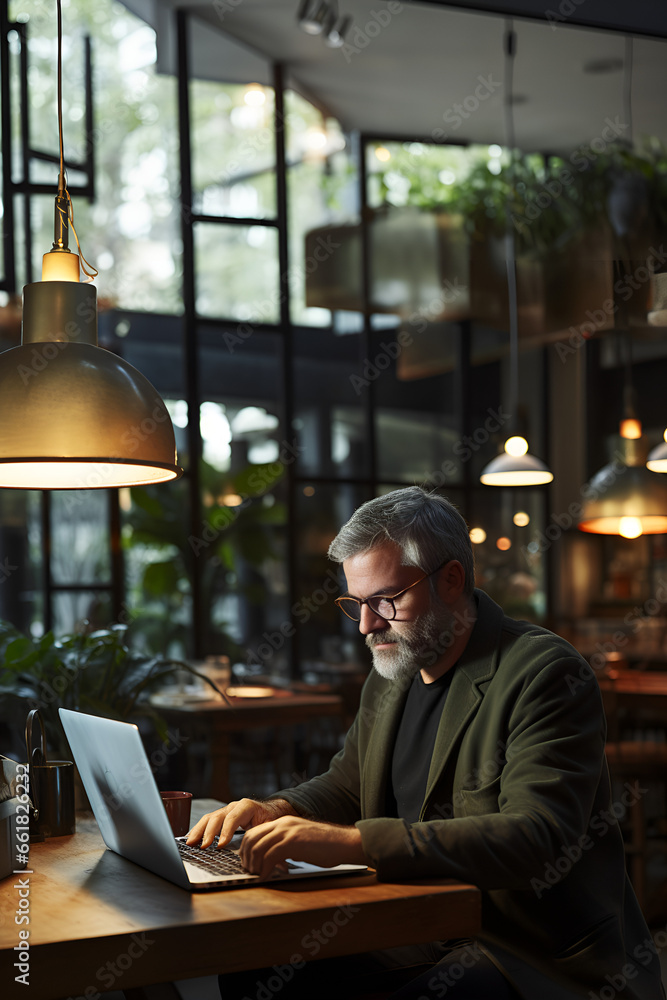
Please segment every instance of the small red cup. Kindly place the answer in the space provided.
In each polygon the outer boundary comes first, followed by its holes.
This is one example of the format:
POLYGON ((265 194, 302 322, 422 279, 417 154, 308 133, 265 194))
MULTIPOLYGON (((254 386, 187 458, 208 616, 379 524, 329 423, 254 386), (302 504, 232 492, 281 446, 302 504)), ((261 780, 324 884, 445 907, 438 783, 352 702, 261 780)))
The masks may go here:
POLYGON ((175 837, 184 836, 190 828, 190 820, 192 793, 181 791, 160 791, 160 793, 170 824, 175 837))

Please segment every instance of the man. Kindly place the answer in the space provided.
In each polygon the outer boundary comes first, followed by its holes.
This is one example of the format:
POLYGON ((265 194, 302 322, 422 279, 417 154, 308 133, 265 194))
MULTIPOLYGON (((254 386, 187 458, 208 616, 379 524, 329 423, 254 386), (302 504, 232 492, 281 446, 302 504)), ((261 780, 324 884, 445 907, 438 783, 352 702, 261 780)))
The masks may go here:
POLYGON ((374 668, 365 684, 358 716, 327 772, 262 802, 244 799, 205 816, 192 830, 188 842, 227 844, 238 826, 247 831, 240 852, 248 869, 264 876, 290 856, 326 866, 350 861, 370 864, 381 881, 449 877, 476 884, 483 892, 483 926, 477 942, 434 942, 407 959, 432 965, 395 996, 421 998, 451 994, 459 1000, 498 1000, 502 998, 659 1000, 664 997, 656 951, 625 872, 623 842, 614 813, 604 752, 605 724, 598 684, 584 660, 566 641, 532 624, 510 620, 486 594, 474 588, 473 555, 466 524, 454 507, 443 498, 414 486, 371 500, 358 509, 332 543, 328 555, 343 566, 349 591, 336 602, 355 621, 371 650, 374 668))

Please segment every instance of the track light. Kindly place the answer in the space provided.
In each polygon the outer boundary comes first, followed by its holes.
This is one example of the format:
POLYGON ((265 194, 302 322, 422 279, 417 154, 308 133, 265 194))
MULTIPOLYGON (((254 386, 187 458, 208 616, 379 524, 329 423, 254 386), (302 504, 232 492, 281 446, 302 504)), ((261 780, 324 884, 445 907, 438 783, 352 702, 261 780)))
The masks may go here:
POLYGON ((327 0, 302 0, 297 15, 298 22, 303 31, 311 35, 318 35, 322 33, 329 19, 331 18, 332 10, 327 0))
POLYGON ((345 43, 345 37, 352 23, 352 18, 349 16, 344 16, 340 18, 334 15, 328 25, 326 31, 325 44, 331 48, 341 48, 345 43))

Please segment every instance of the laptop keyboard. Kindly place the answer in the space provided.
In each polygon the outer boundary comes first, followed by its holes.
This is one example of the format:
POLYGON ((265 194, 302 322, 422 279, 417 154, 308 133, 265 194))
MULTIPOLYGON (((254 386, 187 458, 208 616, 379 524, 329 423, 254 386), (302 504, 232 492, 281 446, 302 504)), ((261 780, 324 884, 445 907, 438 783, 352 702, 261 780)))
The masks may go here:
POLYGON ((249 874, 236 853, 228 848, 217 848, 212 845, 205 849, 194 845, 188 845, 181 841, 176 841, 182 859, 211 874, 217 875, 238 874, 249 874))

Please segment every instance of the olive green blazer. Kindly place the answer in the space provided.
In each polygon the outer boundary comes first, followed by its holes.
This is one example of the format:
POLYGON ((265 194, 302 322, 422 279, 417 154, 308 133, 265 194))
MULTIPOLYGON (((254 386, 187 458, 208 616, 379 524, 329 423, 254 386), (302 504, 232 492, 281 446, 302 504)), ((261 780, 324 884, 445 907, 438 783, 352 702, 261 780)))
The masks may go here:
POLYGON ((466 648, 456 667, 436 738, 420 821, 412 824, 386 815, 386 793, 390 776, 392 750, 408 686, 385 680, 372 671, 363 689, 360 708, 343 746, 325 774, 279 793, 304 815, 359 827, 365 852, 381 881, 450 877, 479 886, 483 893, 481 945, 527 1000, 564 1000, 575 997, 614 997, 620 1000, 663 1000, 659 966, 650 935, 625 871, 624 847, 618 821, 644 789, 629 783, 612 794, 604 753, 605 723, 598 683, 586 661, 566 641, 535 625, 510 620, 486 594, 477 590, 478 619, 466 648))

